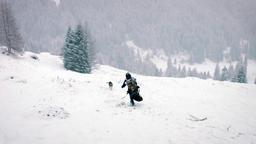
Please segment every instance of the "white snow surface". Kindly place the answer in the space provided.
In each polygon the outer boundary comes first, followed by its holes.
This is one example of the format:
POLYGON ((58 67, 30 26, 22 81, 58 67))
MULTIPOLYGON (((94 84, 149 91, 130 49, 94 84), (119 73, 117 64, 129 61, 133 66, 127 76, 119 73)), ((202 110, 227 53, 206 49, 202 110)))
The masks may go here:
POLYGON ((255 111, 256 105, 256 85, 250 84, 242 84, 209 80, 202 80, 195 78, 179 78, 153 77, 131 74, 137 79, 144 101, 137 103, 135 107, 129 106, 129 97, 122 98, 126 95, 126 88, 122 89, 120 87, 124 79, 125 71, 104 65, 100 65, 90 74, 81 74, 65 70, 60 57, 51 55, 46 53, 39 54, 35 54, 27 52, 23 56, 17 57, 7 56, 0 53, 0 144, 86 144, 161 144, 256 144, 256 115, 255 111), (107 81, 112 81, 114 85, 113 90, 108 89, 107 81), (35 60, 31 58, 32 55, 37 56, 40 60, 35 60), (201 121, 195 121, 199 119, 205 119, 201 121))

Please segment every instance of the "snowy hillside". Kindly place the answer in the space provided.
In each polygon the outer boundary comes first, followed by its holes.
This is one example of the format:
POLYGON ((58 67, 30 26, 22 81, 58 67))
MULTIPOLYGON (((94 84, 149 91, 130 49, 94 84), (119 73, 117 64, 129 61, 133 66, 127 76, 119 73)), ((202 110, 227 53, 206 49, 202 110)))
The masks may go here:
POLYGON ((61 58, 44 53, 38 55, 31 53, 27 53, 21 57, 12 57, 0 54, 0 144, 89 144, 200 144, 256 144, 256 115, 255 111, 256 105, 256 85, 250 84, 242 84, 209 80, 202 80, 195 78, 186 78, 182 79, 161 77, 161 78, 138 75, 132 74, 136 77, 141 89, 141 94, 145 101, 136 104, 135 108, 130 106, 128 96, 123 98, 126 94, 126 89, 120 89, 126 71, 117 69, 104 65, 99 66, 92 74, 81 74, 64 70, 62 64, 61 58), (112 92, 107 85, 107 81, 112 81, 114 85, 112 92), (32 59, 31 56, 37 56, 39 60, 32 59))
POLYGON ((126 44, 129 48, 133 50, 134 53, 136 58, 143 62, 147 60, 147 57, 156 67, 156 68, 164 72, 166 71, 167 67, 167 65, 168 57, 167 57, 162 49, 158 49, 157 51, 152 51, 151 49, 145 50, 144 49, 139 47, 132 41, 127 41, 126 44))
MULTIPOLYGON (((152 51, 151 49, 147 48, 142 48, 138 46, 132 41, 127 41, 126 44, 129 48, 133 50, 135 57, 139 60, 143 62, 148 60, 152 62, 156 67, 159 71, 160 70, 165 73, 168 67, 168 59, 167 55, 166 55, 162 49, 158 49, 157 51, 152 51)), ((189 55, 185 53, 181 53, 173 55, 172 55, 168 58, 172 59, 173 67, 174 65, 177 69, 180 65, 181 69, 183 67, 194 69, 195 68, 200 72, 209 72, 212 76, 214 75, 214 71, 217 63, 207 59, 202 63, 198 64, 199 63, 191 64, 189 62, 189 55)), ((256 76, 256 61, 251 59, 248 60, 247 77, 248 83, 254 83, 256 76)), ((230 62, 224 60, 218 63, 221 69, 225 66, 228 68, 231 63, 235 68, 237 61, 230 62)))

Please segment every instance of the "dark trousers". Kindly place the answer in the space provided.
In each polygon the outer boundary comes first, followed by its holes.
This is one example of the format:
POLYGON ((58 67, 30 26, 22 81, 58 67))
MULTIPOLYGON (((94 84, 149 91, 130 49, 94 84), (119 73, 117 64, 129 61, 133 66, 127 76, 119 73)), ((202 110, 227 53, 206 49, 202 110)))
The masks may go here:
POLYGON ((138 91, 139 90, 131 91, 128 90, 128 92, 130 96, 130 101, 133 106, 134 104, 134 100, 139 102, 140 101, 144 100, 143 99, 140 95, 138 91))

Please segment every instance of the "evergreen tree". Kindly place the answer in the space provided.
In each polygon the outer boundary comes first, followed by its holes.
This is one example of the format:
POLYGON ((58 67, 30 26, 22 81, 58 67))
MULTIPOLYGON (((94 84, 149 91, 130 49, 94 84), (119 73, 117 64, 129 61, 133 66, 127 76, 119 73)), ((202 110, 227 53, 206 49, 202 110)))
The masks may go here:
POLYGON ((242 83, 247 83, 247 80, 245 70, 245 68, 242 64, 239 68, 238 72, 236 78, 237 76, 237 82, 242 83))
POLYGON ((203 76, 202 79, 207 79, 207 73, 205 72, 203 72, 203 76))
POLYGON ((63 58, 64 67, 69 70, 73 70, 74 69, 73 67, 75 59, 74 58, 74 54, 72 52, 75 47, 75 35, 72 29, 69 27, 65 38, 65 42, 63 50, 63 52, 64 60, 63 58))
POLYGON ((207 78, 211 78, 210 72, 208 70, 207 74, 207 78))
POLYGON ((225 65, 224 68, 223 67, 220 79, 222 81, 227 81, 228 79, 228 70, 225 65))
POLYGON ((91 69, 91 66, 89 62, 89 55, 88 40, 88 36, 85 32, 81 25, 79 24, 76 29, 75 34, 75 46, 72 52, 74 54, 75 60, 74 68, 73 70, 77 72, 84 73, 90 73, 91 69))
POLYGON ((232 82, 247 83, 246 69, 243 62, 241 61, 240 61, 236 64, 235 73, 232 79, 232 82))
POLYGON ((234 73, 231 80, 233 82, 238 82, 237 76, 239 69, 239 68, 241 64, 242 63, 238 62, 235 67, 234 73))
POLYGON ((92 62, 89 55, 90 51, 89 46, 90 48, 89 40, 89 36, 86 29, 85 31, 81 25, 77 25, 75 32, 73 32, 71 28, 69 28, 66 35, 65 44, 63 49, 64 53, 64 66, 66 69, 82 73, 90 73, 91 71, 91 62, 92 62))
POLYGON ((5 0, 1 0, 0 3, 0 44, 7 46, 9 54, 14 52, 23 53, 24 51, 23 47, 24 45, 22 37, 20 33, 19 32, 11 7, 10 3, 9 3, 5 0))
POLYGON ((255 85, 256 83, 256 77, 254 83, 255 85))
POLYGON ((171 58, 169 58, 167 64, 168 65, 167 69, 166 74, 168 77, 176 77, 177 75, 177 71, 176 67, 173 66, 171 58))
POLYGON ((213 79, 214 77, 214 80, 220 80, 220 71, 219 64, 217 64, 215 68, 214 75, 213 79))
POLYGON ((171 76, 171 72, 172 62, 171 58, 168 58, 167 63, 167 70, 166 68, 165 76, 171 77, 169 76, 171 76))

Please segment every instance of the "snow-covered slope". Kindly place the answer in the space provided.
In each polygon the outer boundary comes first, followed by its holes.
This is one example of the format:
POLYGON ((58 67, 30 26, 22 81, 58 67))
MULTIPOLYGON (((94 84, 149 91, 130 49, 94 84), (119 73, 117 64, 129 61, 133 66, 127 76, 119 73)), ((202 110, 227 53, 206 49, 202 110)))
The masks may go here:
MULTIPOLYGON (((162 49, 158 49, 158 51, 153 51, 150 49, 142 48, 138 46, 132 41, 128 41, 127 40, 126 45, 133 50, 135 57, 137 57, 141 62, 149 60, 155 65, 158 70, 160 70, 165 73, 168 67, 168 58, 162 49)), ((173 66, 174 66, 178 69, 179 65, 182 69, 185 65, 186 69, 190 68, 191 69, 196 68, 198 72, 210 72, 211 76, 215 75, 214 74, 214 71, 217 63, 207 59, 202 63, 200 64, 191 64, 187 62, 185 62, 189 60, 189 55, 185 53, 181 53, 174 55, 169 56, 172 60, 173 66)), ((251 59, 248 60, 247 75, 247 79, 248 83, 254 83, 256 76, 256 61, 251 59)), ((220 70, 226 66, 228 69, 231 63, 232 64, 235 68, 237 61, 233 61, 232 63, 229 62, 224 60, 221 62, 219 62, 220 70)))
POLYGON ((134 53, 136 58, 143 62, 149 60, 156 66, 156 68, 164 72, 165 72, 168 66, 167 65, 168 58, 162 49, 158 49, 157 51, 152 51, 151 49, 145 50, 142 48, 138 46, 132 41, 127 41, 126 44, 128 47, 132 49, 134 53), (147 59, 148 58, 150 59, 147 59))
POLYGON ((39 60, 34 60, 30 56, 36 54, 26 53, 24 56, 16 58, 0 54, 0 144, 82 144, 86 143, 93 144, 120 144, 196 144, 200 143, 205 144, 252 144, 256 142, 256 115, 255 111, 256 105, 256 85, 248 84, 241 84, 208 80, 202 80, 195 78, 185 78, 183 79, 150 77, 132 74, 136 77, 141 89, 141 94, 145 100, 140 103, 136 103, 135 107, 129 106, 129 97, 122 98, 126 95, 126 89, 121 89, 120 87, 125 75, 125 71, 102 65, 95 69, 92 74, 81 74, 64 70, 62 65, 62 61, 59 57, 50 55, 46 53, 38 55, 39 60), (106 82, 111 81, 114 83, 113 91, 109 90, 106 82), (204 119, 201 121, 196 121, 200 119, 204 119))

